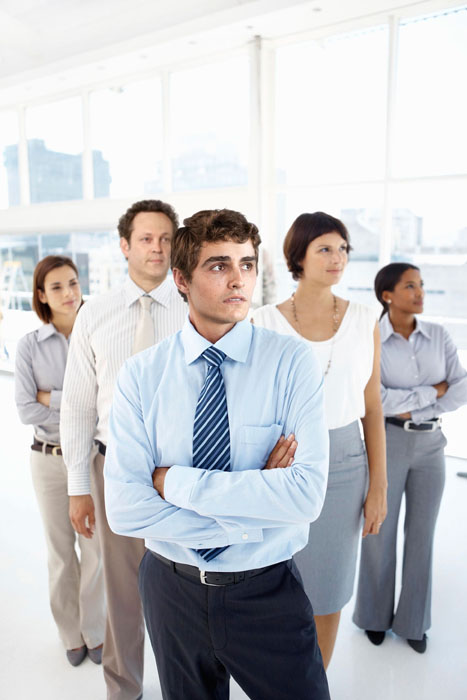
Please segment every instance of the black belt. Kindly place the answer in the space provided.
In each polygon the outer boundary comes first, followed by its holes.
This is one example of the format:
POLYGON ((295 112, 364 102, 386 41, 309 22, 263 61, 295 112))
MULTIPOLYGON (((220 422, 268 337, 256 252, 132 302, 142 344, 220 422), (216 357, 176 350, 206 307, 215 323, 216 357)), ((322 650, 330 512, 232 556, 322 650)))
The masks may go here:
POLYGON ((34 438, 34 441, 31 447, 32 450, 45 453, 46 454, 51 454, 54 456, 62 456, 62 451, 60 445, 55 445, 41 442, 34 438))
POLYGON ((404 420, 399 418, 393 417, 386 417, 386 422, 403 428, 408 432, 432 432, 436 430, 440 427, 441 423, 440 418, 435 418, 424 421, 422 421, 419 425, 410 420, 404 420))
POLYGON ((95 442, 96 446, 97 445, 99 453, 104 456, 106 455, 106 445, 104 445, 101 441, 97 440, 95 442))
POLYGON ((151 550, 149 550, 152 555, 166 565, 171 568, 177 573, 182 573, 187 575, 206 585, 218 586, 222 586, 244 582, 245 579, 254 577, 261 574, 277 565, 275 564, 261 568, 244 571, 230 572, 224 572, 202 571, 195 566, 174 562, 151 550))

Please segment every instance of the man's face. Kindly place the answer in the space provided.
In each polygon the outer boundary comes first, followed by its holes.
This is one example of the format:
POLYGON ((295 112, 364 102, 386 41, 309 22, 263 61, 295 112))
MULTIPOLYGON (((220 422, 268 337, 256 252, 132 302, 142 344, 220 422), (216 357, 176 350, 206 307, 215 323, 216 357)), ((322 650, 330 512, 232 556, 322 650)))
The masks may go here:
POLYGON ((198 263, 192 274, 191 282, 187 282, 179 270, 173 269, 174 279, 179 289, 187 295, 190 313, 190 319, 198 332, 214 344, 237 323, 245 318, 248 312, 257 274, 254 249, 250 240, 242 243, 227 240, 210 243, 204 243, 201 249, 198 263))
POLYGON ((140 212, 134 217, 131 235, 129 244, 124 238, 120 238, 120 245, 123 253, 128 261, 128 272, 133 281, 145 291, 150 291, 159 285, 166 278, 170 263, 171 242, 173 231, 173 225, 169 217, 160 212, 140 212))

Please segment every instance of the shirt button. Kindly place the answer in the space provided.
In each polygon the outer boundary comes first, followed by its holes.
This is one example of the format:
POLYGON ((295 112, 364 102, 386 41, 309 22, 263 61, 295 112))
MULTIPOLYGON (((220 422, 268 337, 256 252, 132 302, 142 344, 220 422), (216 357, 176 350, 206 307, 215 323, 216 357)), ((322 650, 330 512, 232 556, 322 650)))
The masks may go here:
POLYGON ((412 356, 411 359, 414 360, 415 360, 415 356, 412 356))
POLYGON ((415 374, 414 377, 417 378, 418 378, 418 374, 415 374))
POLYGON ((248 534, 244 533, 242 536, 242 540, 247 540, 248 538, 248 534))

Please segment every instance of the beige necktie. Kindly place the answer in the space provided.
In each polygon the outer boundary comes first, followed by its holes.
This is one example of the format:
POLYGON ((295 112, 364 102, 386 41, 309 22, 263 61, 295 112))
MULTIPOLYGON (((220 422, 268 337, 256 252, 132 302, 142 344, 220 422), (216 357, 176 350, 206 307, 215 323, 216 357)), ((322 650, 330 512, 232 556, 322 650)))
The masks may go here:
POLYGON ((141 307, 140 311, 140 315, 137 326, 134 339, 132 354, 135 354, 153 345, 155 341, 155 334, 154 323, 151 314, 151 306, 154 300, 149 296, 144 295, 139 298, 139 302, 141 307))

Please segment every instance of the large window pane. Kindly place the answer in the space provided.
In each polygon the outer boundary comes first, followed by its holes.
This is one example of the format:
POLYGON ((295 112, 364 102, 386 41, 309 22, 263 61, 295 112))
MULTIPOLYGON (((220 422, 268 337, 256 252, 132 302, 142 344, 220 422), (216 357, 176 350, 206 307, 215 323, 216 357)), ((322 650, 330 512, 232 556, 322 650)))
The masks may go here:
POLYGON ((83 194, 82 181, 82 156, 83 144, 81 99, 77 97, 28 109, 26 115, 29 162, 30 195, 31 203, 81 199, 83 194))
POLYGON ((467 72, 467 8, 460 11, 449 12, 442 15, 402 24, 400 28, 396 112, 396 144, 394 162, 394 173, 401 176, 435 174, 467 173, 467 138, 466 134, 467 106, 466 78, 467 72))
POLYGON ((386 104, 387 44, 387 29, 375 28, 370 31, 281 48, 277 52, 277 177, 280 184, 326 183, 381 178, 384 173, 384 140, 386 104))
POLYGON ((382 222, 383 188, 377 184, 373 186, 353 186, 289 189, 286 195, 279 194, 277 202, 278 237, 276 243, 276 267, 278 294, 278 299, 286 298, 296 286, 283 260, 282 245, 286 233, 297 216, 304 212, 323 211, 342 220, 348 228, 353 249, 350 257, 350 261, 342 280, 336 288, 337 292, 345 297, 371 305, 375 304, 373 289, 373 280, 378 268, 379 248, 382 222))
MULTIPOLYGON (((392 217, 393 259, 412 262, 421 268, 426 290, 425 307, 425 314, 436 317, 450 317, 464 322, 467 318, 467 200, 465 196, 467 189, 467 179, 456 182, 446 181, 400 185, 392 188, 393 213, 392 217)), ((460 346, 467 348, 467 323, 455 322, 450 329, 460 346)))
POLYGON ((246 185, 249 148, 249 62, 245 56, 172 74, 170 85, 170 112, 173 189, 178 190, 246 185))
POLYGON ((96 91, 90 95, 91 142, 93 151, 94 193, 95 197, 127 197, 131 195, 141 197, 162 191, 162 136, 161 90, 160 81, 156 79, 122 87, 96 91))
POLYGON ((38 261, 47 255, 67 255, 73 259, 78 268, 81 286, 84 295, 95 295, 104 293, 121 283, 126 274, 127 264, 119 246, 119 238, 116 231, 71 232, 14 236, 0 235, 0 276, 2 293, 0 301, 4 316, 0 337, 0 368, 12 369, 17 342, 21 336, 39 326, 40 322, 32 309, 32 282, 34 268, 38 261))
POLYGON ((18 126, 16 113, 12 112, 1 112, 0 118, 0 208, 5 208, 20 204, 20 190, 18 160, 18 126))

